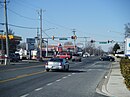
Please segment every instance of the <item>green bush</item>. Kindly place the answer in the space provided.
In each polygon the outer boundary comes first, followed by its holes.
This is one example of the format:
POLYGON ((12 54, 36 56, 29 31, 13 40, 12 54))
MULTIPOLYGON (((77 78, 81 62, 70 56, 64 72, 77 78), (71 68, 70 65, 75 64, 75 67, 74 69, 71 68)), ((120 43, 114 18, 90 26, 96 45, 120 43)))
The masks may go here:
POLYGON ((122 58, 124 59, 121 59, 120 64, 121 72, 125 80, 125 83, 128 89, 130 89, 130 60, 126 58, 122 58))

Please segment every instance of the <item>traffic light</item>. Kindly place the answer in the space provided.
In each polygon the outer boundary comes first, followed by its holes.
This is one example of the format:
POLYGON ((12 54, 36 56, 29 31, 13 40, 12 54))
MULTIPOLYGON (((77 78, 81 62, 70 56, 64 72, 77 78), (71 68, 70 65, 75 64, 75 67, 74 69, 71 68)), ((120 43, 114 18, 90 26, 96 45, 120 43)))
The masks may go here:
POLYGON ((93 43, 96 41, 92 40, 89 42, 93 43))
POLYGON ((75 39, 76 41, 77 37, 76 35, 72 36, 71 35, 71 39, 75 39))
POLYGON ((52 40, 54 40, 54 38, 56 37, 52 36, 52 40))
POLYGON ((71 36, 71 39, 74 39, 74 36, 71 36))
POLYGON ((108 40, 108 43, 113 43, 115 41, 113 40, 108 40))

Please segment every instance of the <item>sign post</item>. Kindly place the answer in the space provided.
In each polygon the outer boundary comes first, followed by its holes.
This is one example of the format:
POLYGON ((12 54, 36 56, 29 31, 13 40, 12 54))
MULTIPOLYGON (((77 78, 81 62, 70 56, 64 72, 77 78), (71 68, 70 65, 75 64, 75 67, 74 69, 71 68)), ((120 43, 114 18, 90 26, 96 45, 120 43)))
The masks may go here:
POLYGON ((29 50, 29 59, 31 59, 31 50, 34 50, 35 46, 34 47, 35 39, 33 38, 27 38, 26 42, 27 42, 26 48, 28 52, 29 50))

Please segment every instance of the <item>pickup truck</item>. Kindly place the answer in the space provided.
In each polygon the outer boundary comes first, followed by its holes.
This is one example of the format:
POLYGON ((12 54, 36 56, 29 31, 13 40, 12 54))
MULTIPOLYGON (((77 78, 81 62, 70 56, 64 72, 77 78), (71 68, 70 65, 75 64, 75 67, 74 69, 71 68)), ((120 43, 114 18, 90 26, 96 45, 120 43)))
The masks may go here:
POLYGON ((56 55, 56 57, 61 58, 67 59, 71 59, 71 55, 68 53, 60 53, 56 55))

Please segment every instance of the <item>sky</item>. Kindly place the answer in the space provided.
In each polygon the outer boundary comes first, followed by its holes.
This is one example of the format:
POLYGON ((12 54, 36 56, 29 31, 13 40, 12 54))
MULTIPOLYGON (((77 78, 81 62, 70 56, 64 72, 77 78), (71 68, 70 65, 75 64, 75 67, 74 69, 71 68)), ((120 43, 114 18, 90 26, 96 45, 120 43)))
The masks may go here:
MULTIPOLYGON (((130 22, 130 10, 129 12, 130 6, 130 0, 7 0, 9 1, 7 5, 8 11, 7 10, 8 16, 8 23, 14 25, 24 27, 34 28, 38 28, 40 27, 39 14, 40 9, 42 9, 43 10, 42 15, 43 31, 46 33, 43 33, 43 38, 46 37, 53 37, 51 36, 60 37, 71 37, 73 34, 73 29, 75 29, 77 37, 90 37, 86 40, 90 41, 91 40, 95 40, 96 42, 96 46, 101 46, 103 50, 107 51, 109 47, 113 46, 115 44, 99 44, 98 40, 99 41, 104 41, 113 40, 117 42, 122 42, 124 38, 125 27, 125 23, 126 24, 130 22)), ((26 38, 32 38, 36 37, 37 33, 37 29, 30 29, 11 26, 9 24, 9 28, 11 29, 16 33, 14 34, 22 37, 22 42, 26 42, 26 38)), ((0 23, 4 23, 4 7, 2 2, 5 0, 0 0, 0 23)), ((55 44, 67 42, 64 40, 61 41, 57 39, 53 40, 49 40, 49 44, 55 44)), ((84 38, 77 38, 76 42, 77 43, 84 43, 84 38)), ((0 25, 0 29, 5 29, 4 26, 0 25)), ((73 42, 72 38, 67 40, 73 42)))

